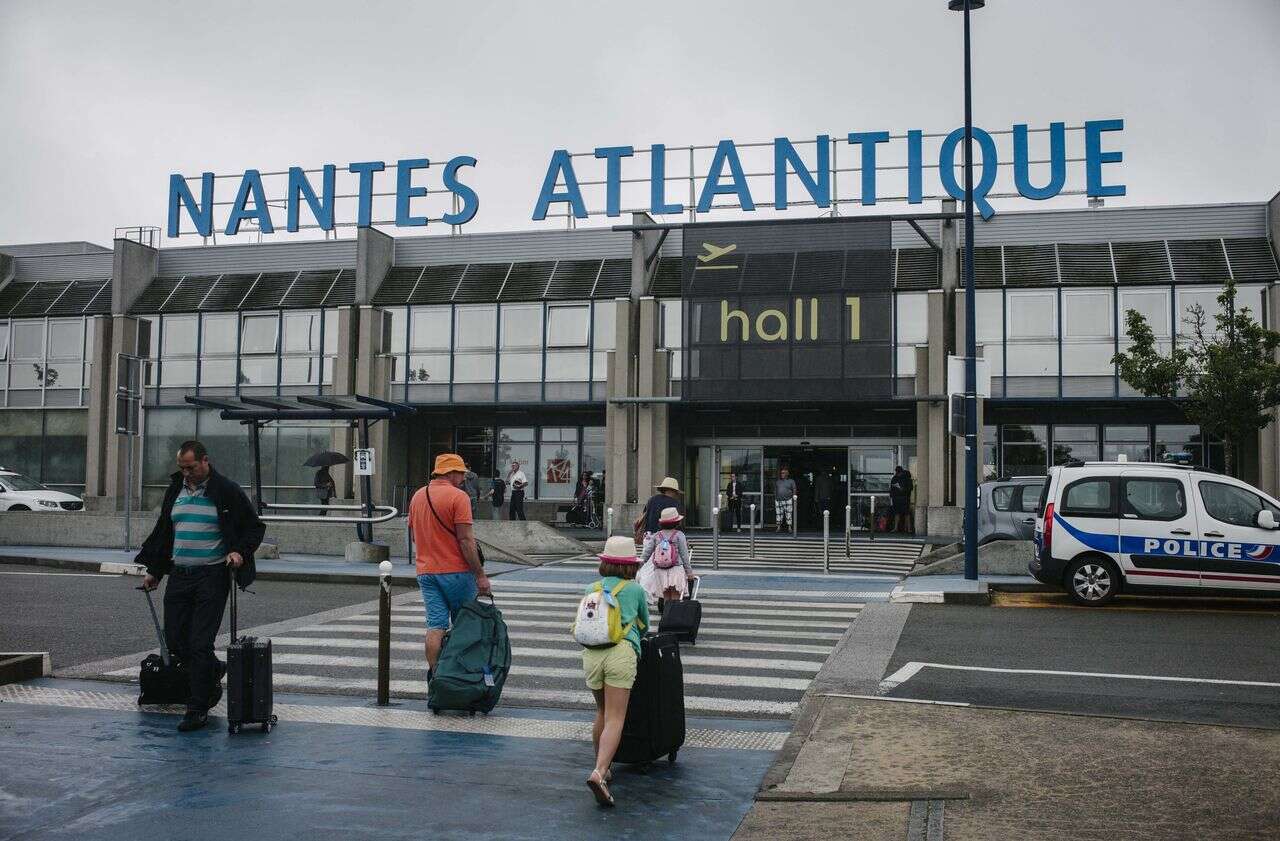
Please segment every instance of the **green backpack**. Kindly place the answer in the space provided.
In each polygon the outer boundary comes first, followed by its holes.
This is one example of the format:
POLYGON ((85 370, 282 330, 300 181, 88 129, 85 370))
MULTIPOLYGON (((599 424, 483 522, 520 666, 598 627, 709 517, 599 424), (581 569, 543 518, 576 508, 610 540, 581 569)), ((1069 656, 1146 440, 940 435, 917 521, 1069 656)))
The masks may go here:
POLYGON ((461 606, 450 630, 445 637, 441 654, 428 693, 428 706, 432 711, 451 710, 489 713, 497 704, 511 665, 511 650, 506 623, 490 596, 491 604, 485 605, 477 599, 461 606))

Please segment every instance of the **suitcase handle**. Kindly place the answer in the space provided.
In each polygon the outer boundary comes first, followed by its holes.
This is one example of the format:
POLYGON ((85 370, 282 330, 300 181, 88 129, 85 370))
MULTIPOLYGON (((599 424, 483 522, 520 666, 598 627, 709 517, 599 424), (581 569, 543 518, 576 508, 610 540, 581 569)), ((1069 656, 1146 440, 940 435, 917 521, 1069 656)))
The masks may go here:
POLYGON ((155 609, 152 597, 151 592, 144 587, 139 587, 145 594, 158 638, 162 660, 167 669, 171 664, 171 657, 169 649, 155 609))
POLYGON ((237 587, 234 568, 228 566, 229 579, 230 583, 230 599, 231 603, 230 612, 231 629, 230 644, 234 644, 237 633, 237 587))

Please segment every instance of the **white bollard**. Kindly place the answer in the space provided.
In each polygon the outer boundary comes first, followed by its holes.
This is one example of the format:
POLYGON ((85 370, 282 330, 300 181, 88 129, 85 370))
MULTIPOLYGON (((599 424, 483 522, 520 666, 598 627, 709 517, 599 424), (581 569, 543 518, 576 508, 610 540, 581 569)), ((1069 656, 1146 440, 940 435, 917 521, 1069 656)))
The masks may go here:
POLYGON ((720 508, 716 507, 712 509, 713 519, 713 569, 718 570, 719 566, 719 539, 720 531, 719 522, 720 508))
POLYGON ((754 502, 750 506, 750 530, 749 557, 754 559, 756 557, 755 548, 755 516, 756 506, 754 502))
POLYGON ((851 533, 852 525, 851 521, 852 505, 845 505, 845 547, 847 559, 851 557, 851 533))
POLYGON ((830 563, 829 530, 830 510, 823 509, 823 537, 824 559, 824 573, 830 573, 830 563))
POLYGON ((606 541, 612 534, 614 510, 612 506, 609 506, 606 511, 605 537, 606 541))

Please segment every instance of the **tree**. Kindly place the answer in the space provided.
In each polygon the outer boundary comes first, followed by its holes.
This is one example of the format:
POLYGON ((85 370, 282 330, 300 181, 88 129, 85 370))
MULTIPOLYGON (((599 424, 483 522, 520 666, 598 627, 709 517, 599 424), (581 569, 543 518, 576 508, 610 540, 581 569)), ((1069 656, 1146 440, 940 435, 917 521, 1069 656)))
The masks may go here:
POLYGON ((1133 310, 1126 311, 1126 334, 1132 346, 1112 358, 1122 379, 1143 395, 1178 402, 1185 415, 1207 433, 1223 439, 1226 471, 1234 476, 1236 447, 1272 420, 1271 408, 1280 403, 1280 368, 1275 353, 1280 344, 1280 333, 1258 325, 1248 307, 1237 309, 1235 283, 1228 280, 1217 299, 1220 307, 1211 330, 1208 317, 1200 305, 1193 306, 1184 322, 1190 329, 1190 340, 1163 353, 1157 346, 1155 338, 1143 315, 1133 310))

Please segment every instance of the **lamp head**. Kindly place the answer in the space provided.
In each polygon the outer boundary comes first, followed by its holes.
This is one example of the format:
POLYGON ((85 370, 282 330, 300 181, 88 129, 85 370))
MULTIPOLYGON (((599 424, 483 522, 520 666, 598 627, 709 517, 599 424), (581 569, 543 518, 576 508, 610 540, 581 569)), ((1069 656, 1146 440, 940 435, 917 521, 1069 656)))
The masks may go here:
MULTIPOLYGON (((965 0, 949 0, 948 5, 949 10, 954 11, 963 11, 965 7, 965 0)), ((985 6, 985 0, 968 0, 968 4, 971 11, 980 9, 985 6)))

